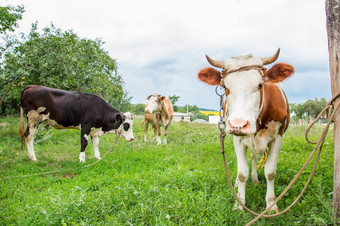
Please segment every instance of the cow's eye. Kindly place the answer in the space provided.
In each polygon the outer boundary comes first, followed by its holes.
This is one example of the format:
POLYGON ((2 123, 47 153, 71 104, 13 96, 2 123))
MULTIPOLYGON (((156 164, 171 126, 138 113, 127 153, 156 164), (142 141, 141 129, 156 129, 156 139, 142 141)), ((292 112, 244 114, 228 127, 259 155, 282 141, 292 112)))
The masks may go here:
POLYGON ((263 88, 263 84, 261 82, 258 86, 258 88, 259 90, 263 88))

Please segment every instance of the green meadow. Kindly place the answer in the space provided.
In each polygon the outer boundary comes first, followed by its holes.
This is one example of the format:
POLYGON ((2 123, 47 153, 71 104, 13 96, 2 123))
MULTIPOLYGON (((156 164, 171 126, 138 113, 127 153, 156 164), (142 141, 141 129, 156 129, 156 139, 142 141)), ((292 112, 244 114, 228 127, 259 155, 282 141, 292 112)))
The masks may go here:
MULTIPOLYGON (((30 162, 26 148, 21 151, 19 133, 19 118, 7 117, 0 120, 0 225, 245 225, 255 217, 249 213, 232 209, 236 201, 228 185, 219 146, 219 131, 216 125, 174 122, 169 129, 168 145, 156 145, 153 132, 149 127, 148 143, 143 143, 143 128, 140 124, 142 118, 136 117, 134 124, 134 141, 130 142, 120 139, 111 152, 103 160, 88 168, 83 167, 96 161, 90 141, 86 151, 86 163, 79 163, 80 137, 80 130, 58 130, 42 125, 36 137, 35 146, 37 162, 30 162)), ((333 157, 333 138, 330 130, 326 139, 316 171, 311 183, 303 197, 290 211, 279 217, 259 220, 253 225, 332 225, 333 157)), ((297 126, 291 125, 287 131, 278 161, 277 175, 275 179, 275 191, 277 196, 282 192, 299 170, 313 149, 313 145, 306 142, 304 138, 305 126, 297 126)), ((248 180, 246 194, 247 206, 255 211, 260 212, 265 209, 266 182, 263 168, 259 172, 260 185, 255 185, 248 180)), ((299 194, 307 180, 312 168, 311 163, 296 183, 277 205, 282 210, 291 204, 299 194)), ((227 135, 225 142, 227 162, 233 182, 237 174, 237 165, 231 136, 227 135)), ((103 157, 116 138, 112 133, 100 138, 99 148, 103 157)), ((320 124, 312 130, 311 138, 317 139, 323 128, 320 124)))

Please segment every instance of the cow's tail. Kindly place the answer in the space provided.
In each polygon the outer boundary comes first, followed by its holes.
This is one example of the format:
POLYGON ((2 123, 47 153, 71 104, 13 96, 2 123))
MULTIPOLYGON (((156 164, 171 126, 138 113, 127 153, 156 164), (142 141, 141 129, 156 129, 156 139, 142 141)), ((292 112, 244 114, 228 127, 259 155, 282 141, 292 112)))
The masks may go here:
POLYGON ((20 106, 20 123, 19 132, 21 139, 21 148, 23 151, 25 143, 24 128, 23 110, 22 106, 21 108, 20 106))
POLYGON ((144 118, 140 125, 143 125, 145 121, 145 120, 144 118))

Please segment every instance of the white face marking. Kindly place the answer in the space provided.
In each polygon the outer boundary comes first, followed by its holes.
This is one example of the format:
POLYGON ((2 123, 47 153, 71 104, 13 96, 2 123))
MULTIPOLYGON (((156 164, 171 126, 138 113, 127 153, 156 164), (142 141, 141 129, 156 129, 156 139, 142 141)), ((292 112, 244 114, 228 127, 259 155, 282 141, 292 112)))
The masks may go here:
MULTIPOLYGON (((252 134, 256 132, 256 123, 260 110, 260 98, 259 85, 262 81, 262 74, 257 70, 248 70, 231 73, 226 76, 223 81, 225 86, 229 91, 230 94, 226 97, 227 104, 226 109, 228 113, 226 116, 227 128, 227 132, 235 134, 245 135, 246 134, 252 134)), ((229 70, 236 70, 246 66, 263 66, 262 60, 251 55, 247 55, 245 56, 233 57, 226 61, 225 62, 225 67, 229 70)))
POLYGON ((161 111, 161 106, 159 98, 161 97, 161 95, 155 94, 153 96, 152 94, 148 100, 148 104, 146 108, 145 107, 145 112, 152 113, 157 113, 161 111))
POLYGON ((125 119, 118 129, 117 128, 117 132, 121 134, 126 140, 126 141, 130 141, 134 139, 133 131, 132 126, 133 128, 133 122, 131 114, 129 112, 125 112, 127 113, 124 113, 125 119))
MULTIPOLYGON (((252 134, 256 132, 256 122, 258 117, 260 113, 260 93, 258 89, 259 85, 262 81, 262 77, 260 73, 256 70, 249 70, 236 73, 232 73, 227 76, 224 80, 225 87, 229 90, 230 94, 226 96, 228 113, 227 118, 227 124, 236 127, 238 126, 241 127, 248 124, 247 129, 243 131, 247 134, 252 134)), ((228 132, 232 129, 228 126, 227 128, 228 132)))

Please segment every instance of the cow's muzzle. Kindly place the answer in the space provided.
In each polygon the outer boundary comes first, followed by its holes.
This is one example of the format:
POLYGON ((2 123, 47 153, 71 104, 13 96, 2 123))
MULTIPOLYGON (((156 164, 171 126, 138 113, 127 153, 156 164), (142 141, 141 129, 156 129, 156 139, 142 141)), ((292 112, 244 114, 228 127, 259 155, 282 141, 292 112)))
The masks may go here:
POLYGON ((249 121, 240 120, 236 119, 238 120, 228 120, 228 127, 227 129, 228 133, 236 135, 246 135, 248 134, 250 129, 250 125, 249 121))

